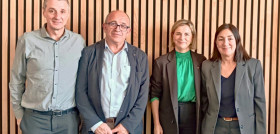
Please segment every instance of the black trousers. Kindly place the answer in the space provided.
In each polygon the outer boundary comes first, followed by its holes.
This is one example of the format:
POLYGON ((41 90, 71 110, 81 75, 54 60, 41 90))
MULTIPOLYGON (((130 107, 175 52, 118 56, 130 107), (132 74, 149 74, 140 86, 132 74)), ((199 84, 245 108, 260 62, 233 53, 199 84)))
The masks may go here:
POLYGON ((179 102, 178 105, 179 107, 178 112, 179 130, 179 134, 195 134, 196 132, 196 103, 194 102, 183 102, 185 103, 179 102))

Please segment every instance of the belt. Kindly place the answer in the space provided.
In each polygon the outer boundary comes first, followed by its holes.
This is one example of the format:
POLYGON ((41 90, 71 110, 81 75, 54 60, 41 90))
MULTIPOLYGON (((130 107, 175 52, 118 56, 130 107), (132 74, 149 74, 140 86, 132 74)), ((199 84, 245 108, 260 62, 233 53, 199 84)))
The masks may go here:
POLYGON ((106 118, 106 124, 112 129, 113 129, 115 124, 116 118, 114 117, 109 117, 111 118, 106 118))
POLYGON ((43 115, 57 116, 61 116, 72 112, 75 111, 77 111, 77 108, 75 107, 72 108, 64 110, 60 110, 46 111, 41 111, 29 109, 26 109, 26 110, 31 112, 36 113, 43 115))
POLYGON ((225 121, 237 121, 238 119, 238 117, 223 117, 221 118, 225 121))
POLYGON ((116 118, 114 117, 109 117, 111 118, 106 118, 106 123, 115 123, 116 118))

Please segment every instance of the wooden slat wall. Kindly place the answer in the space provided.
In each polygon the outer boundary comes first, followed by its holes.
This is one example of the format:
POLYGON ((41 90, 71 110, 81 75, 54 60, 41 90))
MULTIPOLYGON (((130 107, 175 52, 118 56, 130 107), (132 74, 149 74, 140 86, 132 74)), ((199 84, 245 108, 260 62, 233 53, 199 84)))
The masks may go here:
MULTIPOLYGON (((260 60, 263 66, 263 71, 265 78, 265 93, 267 101, 267 134, 280 134, 280 92, 277 90, 280 89, 280 56, 279 35, 280 27, 279 0, 69 0, 71 9, 71 15, 67 24, 67 28, 82 35, 86 41, 88 45, 90 45, 105 37, 101 26, 109 12, 117 9, 125 11, 131 19, 132 32, 127 41, 140 48, 147 53, 149 60, 149 68, 151 74, 153 60, 159 56, 165 54, 173 49, 170 45, 170 30, 175 21, 182 18, 192 20, 197 30, 198 46, 197 52, 203 54, 208 58, 211 56, 215 31, 217 27, 224 23, 232 23, 238 27, 242 40, 244 46, 251 56, 260 60)), ((0 0, 0 17, 1 69, 1 78, 0 83, 2 89, 0 93, 0 102, 1 114, 0 123, 1 133, 6 134, 17 134, 21 132, 16 123, 11 107, 8 86, 10 71, 15 53, 16 41, 24 32, 28 32, 40 28, 45 22, 42 13, 42 6, 43 2, 40 0, 0 0)), ((152 128, 150 104, 148 104, 145 116, 145 133, 150 134, 152 128)))

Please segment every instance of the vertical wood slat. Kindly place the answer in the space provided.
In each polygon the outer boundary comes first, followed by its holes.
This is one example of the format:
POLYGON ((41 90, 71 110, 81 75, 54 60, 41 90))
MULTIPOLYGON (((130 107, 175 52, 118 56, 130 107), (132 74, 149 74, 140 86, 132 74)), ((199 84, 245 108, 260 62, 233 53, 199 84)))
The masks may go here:
MULTIPOLYGON (((175 21, 174 18, 175 11, 174 6, 175 5, 174 1, 170 0, 169 1, 169 6, 168 4, 169 8, 169 21, 168 19, 169 23, 169 33, 171 33, 171 29, 175 21)), ((172 44, 171 37, 171 36, 172 35, 168 34, 168 37, 170 37, 169 42, 169 51, 172 51, 174 47, 170 44, 172 44)))
POLYGON ((33 4, 34 11, 33 9, 34 14, 33 12, 34 15, 33 20, 33 30, 41 28, 40 27, 40 1, 36 0, 33 0, 34 6, 33 4))
POLYGON ((212 0, 211 7, 212 11, 211 12, 211 43, 210 41, 211 52, 211 54, 214 47, 213 43, 214 45, 214 42, 215 33, 217 26, 216 28, 217 24, 217 13, 218 11, 217 6, 217 2, 216 0, 212 0))
POLYGON ((210 23, 209 25, 210 19, 210 15, 211 17, 210 10, 210 0, 206 0, 204 4, 205 8, 204 13, 204 33, 203 44, 202 44, 204 48, 205 49, 203 51, 205 56, 207 59, 211 56, 209 56, 210 52, 210 43, 211 45, 210 38, 210 23))
POLYGON ((250 47, 252 44, 250 42, 251 31, 250 33, 251 25, 251 16, 250 18, 251 10, 251 1, 249 0, 250 1, 245 1, 246 3, 246 8, 245 19, 246 17, 245 22, 246 20, 245 25, 245 32, 244 32, 245 34, 243 39, 245 43, 244 45, 243 43, 244 48, 245 48, 249 55, 251 55, 250 52, 250 47))
MULTIPOLYGON (((271 57, 270 55, 271 61, 271 65, 270 70, 275 70, 277 69, 277 50, 279 46, 277 44, 277 38, 278 20, 278 1, 273 0, 272 11, 272 31, 272 35, 271 57)), ((271 82, 270 87, 271 91, 271 95, 270 96, 271 102, 275 102, 277 101, 276 82, 276 73, 275 73, 272 71, 270 72, 271 82)), ((276 133, 276 124, 275 120, 270 120, 270 129, 269 127, 270 133, 276 133)), ((276 119, 276 107, 271 107, 271 119, 276 119)))
POLYGON ((231 1, 233 0, 227 0, 225 1, 226 5, 224 8, 225 8, 225 14, 224 12, 225 16, 225 19, 224 17, 225 21, 224 23, 230 23, 231 17, 230 13, 231 15, 231 9, 232 11, 231 6, 231 1))
POLYGON ((177 3, 176 8, 176 13, 178 13, 174 16, 176 16, 176 20, 178 20, 182 19, 182 0, 176 0, 177 3))
POLYGON ((111 0, 111 11, 118 9, 116 8, 117 6, 116 0, 111 0))
POLYGON ((243 37, 244 33, 244 23, 245 15, 244 17, 245 9, 245 2, 244 0, 240 0, 239 3, 239 12, 238 19, 239 21, 237 26, 238 26, 239 31, 242 43, 243 47, 244 46, 244 42, 243 44, 244 40, 244 35, 243 37))
MULTIPOLYGON (((72 29, 71 26, 72 22, 71 24, 72 20, 71 22, 72 18, 72 14, 74 11, 72 7, 72 0, 68 0, 70 8, 70 11, 68 20, 66 26, 66 28, 71 30, 72 29)), ((42 25, 46 23, 46 19, 45 21, 44 16, 42 20, 44 21, 42 24, 42 25)), ((42 2, 42 7, 43 5, 43 0, 42 2)), ((42 12, 43 14, 43 11, 42 12)))
MULTIPOLYGON (((196 3, 197 1, 190 0, 191 3, 190 8, 192 10, 190 11, 190 17, 192 17, 190 19, 193 23, 196 24, 196 3)), ((196 26, 196 25, 195 25, 196 26)))
MULTIPOLYGON (((133 19, 131 13, 131 7, 132 9, 131 4, 131 0, 126 0, 126 12, 127 14, 130 18, 131 23, 130 26, 132 26, 133 25, 132 20, 133 19)), ((128 36, 126 39, 127 42, 130 43, 132 42, 131 39, 132 41, 131 36, 128 36)), ((133 34, 132 32, 131 34, 133 34)))
POLYGON ((155 25, 154 29, 155 33, 153 34, 155 34, 154 38, 155 46, 154 44, 155 49, 153 53, 154 53, 154 57, 159 57, 160 55, 160 24, 159 26, 160 22, 160 7, 161 9, 160 4, 161 6, 160 2, 161 4, 160 0, 156 0, 155 5, 155 21, 154 23, 159 25, 155 25))
POLYGON ((237 19, 238 5, 238 0, 232 0, 233 4, 232 2, 232 16, 231 21, 232 19, 231 23, 236 26, 237 26, 237 21, 238 17, 237 19))
MULTIPOLYGON (((277 84, 276 90, 277 92, 277 99, 275 107, 277 108, 276 113, 277 117, 275 121, 277 125, 276 126, 276 134, 279 134, 280 132, 280 109, 279 111, 280 107, 280 90, 279 92, 280 86, 280 77, 279 79, 280 73, 280 39, 279 41, 280 37, 280 33, 279 35, 280 31, 279 33, 280 29, 280 25, 279 27, 280 22, 278 22, 278 32, 277 30, 278 36, 278 54, 277 58, 278 56, 277 65, 278 63, 277 67, 278 65, 277 70, 278 74, 276 75, 278 76, 277 79, 278 79, 277 84)), ((279 6, 278 9, 278 14, 280 10, 279 11, 279 6)))
POLYGON ((73 19, 72 17, 72 22, 73 26, 72 24, 73 33, 74 32, 78 33, 79 31, 79 18, 80 20, 79 15, 79 1, 81 0, 73 0, 72 3, 73 4, 72 7, 73 7, 72 11, 73 17, 72 15, 73 19))
POLYGON ((252 54, 251 52, 252 57, 257 58, 257 42, 258 36, 257 38, 258 30, 257 32, 258 28, 257 30, 258 19, 257 21, 258 17, 258 1, 255 0, 253 3, 253 15, 252 26, 250 30, 252 31, 250 31, 252 34, 251 46, 252 54))
MULTIPOLYGON (((280 88, 280 52, 279 41, 280 36, 279 7, 279 0, 204 0, 150 0, 152 1, 142 0, 69 0, 71 9, 71 14, 66 27, 71 30, 81 34, 85 39, 89 45, 105 37, 102 27, 105 18, 109 11, 118 9, 125 10, 128 15, 131 19, 131 26, 133 31, 126 41, 140 48, 148 54, 149 62, 149 69, 151 75, 152 64, 153 60, 169 51, 173 50, 173 47, 169 47, 171 43, 170 34, 171 28, 175 21, 182 18, 191 20, 196 27, 198 40, 198 53, 203 53, 206 57, 210 57, 213 49, 215 29, 223 23, 232 23, 238 27, 243 44, 250 55, 260 60, 262 64, 265 78, 265 89, 267 108, 267 134, 276 134, 280 133, 280 91, 276 90, 280 88)), ((31 0, 9 0, 11 1, 1 0, 1 16, 2 20, 1 31, 2 42, 1 50, 2 54, 1 61, 2 66, 1 71, 2 78, 1 85, 2 89, 1 94, 2 117, 1 118, 2 133, 21 133, 20 129, 17 130, 17 127, 12 110, 11 104, 9 103, 8 88, 9 72, 12 65, 16 44, 16 40, 25 32, 37 29, 45 23, 42 10, 43 1, 31 0)), ((149 104, 145 116, 145 133, 149 134, 152 132, 151 111, 149 104)))
MULTIPOLYGON (((189 0, 184 0, 184 4, 183 2, 184 6, 184 12, 183 10, 184 14, 183 18, 188 20, 189 18, 189 0)), ((208 1, 210 0, 206 0, 208 1)), ((163 0, 163 2, 164 2, 164 1, 163 0)))
POLYGON ((218 18, 218 26, 222 25, 223 24, 224 14, 224 0, 219 0, 218 3, 219 1, 218 6, 219 4, 218 9, 218 15, 219 13, 218 18))
MULTIPOLYGON (((264 76, 265 80, 266 98, 268 98, 266 103, 269 110, 268 109, 267 114, 268 118, 272 118, 271 117, 272 114, 269 105, 270 100, 271 102, 270 94, 271 96, 270 84, 270 53, 271 45, 269 45, 264 47, 264 65, 264 76)), ((265 34, 265 44, 269 44, 271 43, 270 41, 271 31, 270 33, 271 27, 271 11, 272 5, 271 0, 267 0, 266 3, 266 8, 267 10, 265 12, 266 16, 265 34), (268 10, 269 9, 271 10, 268 10)), ((269 120, 267 124, 268 126, 268 132, 266 133, 270 133, 271 129, 273 129, 274 126, 268 125, 272 123, 272 120, 269 120)), ((273 119, 275 119, 274 117, 273 119)))
MULTIPOLYGON (((109 0, 104 0, 103 3, 103 20, 101 24, 101 26, 104 22, 105 24, 106 18, 104 15, 108 14, 110 12, 109 9, 110 9, 109 4, 109 0)), ((103 36, 105 39, 105 34, 103 31, 103 36)))
POLYGON ((95 7, 94 2, 93 0, 89 0, 88 3, 88 14, 87 19, 88 17, 88 23, 87 21, 88 25, 88 36, 87 40, 88 44, 85 45, 90 45, 94 43, 93 39, 94 37, 94 30, 95 32, 94 25, 94 16, 95 18, 94 13, 95 8, 93 7, 95 7))
POLYGON ((86 7, 87 1, 88 0, 79 0, 81 1, 80 10, 81 10, 80 13, 80 18, 81 22, 80 27, 80 33, 85 40, 86 38, 87 30, 86 26, 87 28, 87 15, 88 17, 86 10, 87 12, 87 5, 86 7))
POLYGON ((146 47, 145 43, 146 44, 145 40, 146 42, 146 20, 147 22, 146 17, 147 9, 147 5, 146 1, 142 0, 141 0, 140 7, 139 6, 141 13, 140 27, 139 31, 140 29, 140 36, 141 34, 140 41, 140 49, 144 51, 145 51, 146 47))
POLYGON ((167 32, 168 19, 167 16, 168 12, 167 8, 168 10, 168 5, 166 4, 168 4, 167 0, 163 0, 165 1, 162 1, 162 41, 161 39, 162 45, 161 43, 162 47, 162 51, 161 49, 162 54, 165 54, 167 52, 168 44, 167 38, 169 38, 170 37, 168 33, 167 32))
POLYGON ((22 0, 17 0, 17 8, 18 6, 17 11, 18 9, 17 15, 18 13, 17 20, 18 18, 17 25, 18 23, 17 28, 18 35, 17 33, 18 38, 20 36, 24 33, 24 26, 25 28, 24 23, 24 19, 25 15, 24 14, 24 7, 25 9, 24 5, 24 1, 22 0))
POLYGON ((120 10, 124 11, 124 0, 119 0, 119 10, 120 10))
MULTIPOLYGON (((9 47, 10 56, 8 60, 9 62, 10 63, 8 73, 11 70, 13 62, 15 51, 16 41, 17 37, 16 32, 16 8, 13 7, 16 7, 16 0, 10 0, 10 18, 9 16, 10 24, 10 30, 9 28, 10 34, 10 38, 9 43, 10 43, 8 47, 9 47)), ((13 112, 8 113, 10 114, 9 118, 10 122, 9 126, 10 132, 11 134, 15 134, 16 132, 16 122, 15 117, 13 112)), ((10 103, 8 103, 9 107, 9 111, 12 111, 12 104, 10 103)), ((7 96, 8 98, 11 96, 7 96)))
POLYGON ((139 32, 139 27, 138 29, 139 23, 139 0, 134 0, 133 5, 133 11, 132 9, 133 13, 133 19, 131 19, 133 25, 131 26, 133 33, 130 33, 133 35, 133 39, 132 44, 137 47, 138 47, 138 38, 140 37, 139 32))
POLYGON ((26 0, 26 2, 25 0, 26 4, 25 13, 26 11, 25 17, 26 21, 25 19, 25 25, 26 31, 24 32, 28 32, 32 31, 32 0, 26 0))
MULTIPOLYGON (((263 51, 264 49, 264 45, 262 44, 265 44, 264 39, 265 30, 264 32, 265 22, 265 11, 264 13, 265 7, 265 0, 260 0, 260 5, 259 3, 260 9, 260 11, 263 11, 261 12, 259 12, 259 18, 258 23, 259 21, 259 25, 258 29, 259 27, 258 40, 258 50, 259 50, 257 58, 261 61, 262 65, 264 65, 264 58, 263 60, 264 56, 262 55, 264 55, 263 51)), ((268 97, 267 95, 266 97, 268 97)))
POLYGON ((96 19, 96 26, 95 24, 96 28, 96 32, 95 30, 96 36, 96 41, 102 40, 101 39, 101 25, 102 27, 101 13, 102 13, 101 8, 102 4, 101 6, 101 1, 100 0, 96 0, 96 7, 95 5, 96 11, 96 18, 100 18, 98 19, 96 19))
MULTIPOLYGON (((202 21, 203 15, 202 17, 204 9, 202 8, 200 11, 199 9, 197 15, 196 13, 197 19, 197 29, 196 27, 197 33, 197 45, 198 43, 197 47, 197 51, 198 53, 202 53, 202 44, 203 46, 202 42, 203 38, 202 39, 203 27, 202 29, 203 25, 202 27, 203 23, 202 21)), ((203 7, 203 1, 198 1, 198 7, 203 7)))
POLYGON ((2 123, 1 121, 2 127, 2 133, 4 134, 8 133, 9 124, 8 121, 9 119, 7 115, 9 115, 8 110, 8 79, 7 81, 8 75, 8 57, 7 53, 8 49, 8 12, 9 14, 8 1, 3 0, 1 5, 3 6, 1 7, 2 13, 2 29, 1 34, 2 38, 1 45, 2 56, 1 54, 2 68, 1 72, 2 76, 1 87, 2 88, 1 92, 2 98, 1 102, 2 104, 2 112, 1 110, 2 116, 2 123))

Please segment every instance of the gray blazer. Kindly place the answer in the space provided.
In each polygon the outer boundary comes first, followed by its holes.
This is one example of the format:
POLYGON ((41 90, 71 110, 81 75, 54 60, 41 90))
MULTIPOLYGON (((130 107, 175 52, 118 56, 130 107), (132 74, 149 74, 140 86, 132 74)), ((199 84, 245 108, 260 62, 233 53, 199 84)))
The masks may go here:
MULTIPOLYGON (((241 134, 266 134, 266 108, 265 103, 264 82, 260 60, 252 59, 246 61, 238 62, 236 68, 235 91, 235 103, 236 111, 238 118, 241 134)), ((202 106, 203 116, 202 126, 201 130, 202 134, 213 134, 215 129, 216 123, 218 116, 221 97, 221 62, 220 60, 213 62, 208 60, 203 62, 202 67, 202 82, 203 86, 202 91, 202 106)))
MULTIPOLYGON (((83 133, 85 134, 91 133, 90 130, 91 127, 100 121, 106 122, 106 120, 102 109, 101 102, 100 86, 101 82, 102 72, 102 67, 105 44, 105 40, 102 40, 88 47, 84 48, 81 59, 80 58, 78 73, 76 87, 76 101, 78 109, 79 110, 83 120, 83 133)), ((128 58, 130 63, 131 69, 126 95, 123 102, 118 114, 116 120, 115 126, 121 123, 130 133, 137 134, 141 134, 143 130, 143 125, 142 120, 144 112, 146 108, 148 98, 149 86, 149 72, 147 55, 142 51, 140 49, 128 44, 128 58)))

